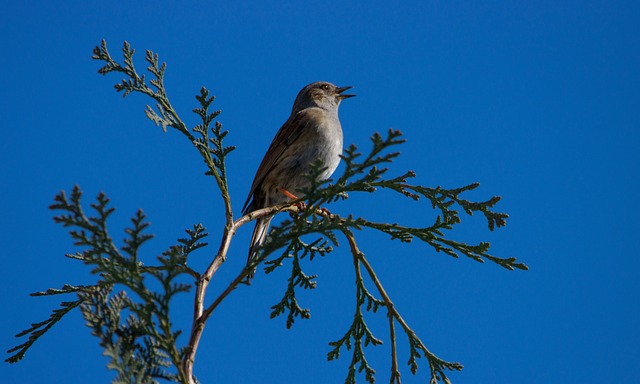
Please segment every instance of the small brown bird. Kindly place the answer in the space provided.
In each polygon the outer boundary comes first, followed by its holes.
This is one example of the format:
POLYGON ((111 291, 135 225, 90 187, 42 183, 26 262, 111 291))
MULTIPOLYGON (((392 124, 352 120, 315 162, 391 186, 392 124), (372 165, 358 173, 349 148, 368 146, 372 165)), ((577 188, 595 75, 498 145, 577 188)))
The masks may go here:
MULTIPOLYGON (((293 105, 291 115, 277 133, 266 153, 257 171, 243 209, 243 214, 286 202, 302 189, 310 185, 305 175, 311 171, 311 164, 319 158, 327 169, 319 176, 320 181, 329 178, 338 166, 343 148, 343 136, 338 114, 338 108, 342 100, 354 96, 343 92, 353 87, 339 87, 327 82, 315 82, 304 87, 298 94, 293 105)), ((272 216, 257 219, 249 250, 248 264, 254 263, 257 256, 256 247, 261 245, 265 240, 272 216)), ((248 277, 252 278, 255 272, 255 268, 248 277)))

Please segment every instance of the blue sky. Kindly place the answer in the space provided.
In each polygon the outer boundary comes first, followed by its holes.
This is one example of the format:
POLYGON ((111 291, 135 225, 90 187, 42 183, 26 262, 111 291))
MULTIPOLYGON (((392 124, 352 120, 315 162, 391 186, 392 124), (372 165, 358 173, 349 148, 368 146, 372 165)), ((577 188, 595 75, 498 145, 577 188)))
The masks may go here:
MULTIPOLYGON (((147 100, 137 94, 124 99, 112 89, 119 76, 98 76, 99 63, 90 60, 92 48, 105 38, 116 58, 125 39, 138 50, 137 67, 144 68, 144 50, 151 49, 168 63, 166 86, 176 108, 188 125, 196 124, 194 96, 203 84, 213 92, 230 143, 238 147, 227 160, 234 211, 240 211, 255 171, 273 135, 288 116, 295 95, 302 86, 319 79, 353 87, 358 96, 343 103, 340 112, 346 142, 367 149, 369 135, 394 127, 408 139, 392 171, 416 170, 420 184, 455 188, 478 180, 482 186, 468 198, 504 197, 498 208, 511 215, 507 227, 490 234, 480 217, 466 218, 452 237, 470 242, 491 241, 494 254, 527 262, 531 271, 510 272, 492 264, 450 258, 418 243, 403 245, 372 233, 359 233, 362 247, 401 313, 432 351, 444 359, 463 362, 465 369, 450 376, 454 383, 499 383, 634 382, 640 374, 637 257, 638 220, 637 189, 640 106, 640 5, 636 2, 431 2, 247 2, 235 5, 212 2, 67 2, 14 2, 3 5, 0 24, 3 58, 0 62, 0 114, 3 118, 0 146, 0 176, 3 181, 0 222, 3 244, 1 339, 4 351, 18 342, 12 336, 32 322, 44 320, 58 301, 28 297, 28 293, 64 284, 91 282, 85 267, 62 256, 74 250, 64 229, 53 224, 48 206, 57 192, 80 184, 87 203, 100 191, 106 192, 118 210, 112 224, 115 238, 137 208, 145 210, 157 237, 146 249, 149 261, 195 223, 204 223, 215 246, 222 230, 222 208, 212 179, 203 177, 204 165, 190 145, 176 132, 163 133, 143 116, 147 100)), ((318 273, 318 289, 300 296, 313 315, 286 331, 283 318, 269 320, 269 311, 285 290, 285 274, 258 275, 253 286, 236 290, 209 321, 197 358, 196 371, 201 382, 268 383, 296 382, 325 383, 344 381, 349 353, 336 362, 326 362, 327 343, 341 337, 351 321, 354 300, 352 264, 346 248, 304 266, 306 273, 318 273)), ((38 342, 19 365, 0 364, 2 382, 41 383, 111 382, 105 357, 76 312, 38 342)), ((383 193, 374 196, 354 195, 331 211, 420 226, 434 218, 429 203, 414 203, 383 193)), ((251 229, 247 226, 235 237, 229 258, 211 287, 219 292, 244 264, 251 229)), ((384 314, 368 315, 375 333, 387 343, 367 351, 382 383, 388 381, 388 341, 384 314)), ((424 360, 416 377, 407 370, 408 351, 402 341, 399 350, 404 383, 427 382, 428 368, 424 360)), ((203 268, 213 253, 214 245, 194 257, 194 266, 203 268)), ((178 321, 189 319, 189 302, 176 309, 178 321)))

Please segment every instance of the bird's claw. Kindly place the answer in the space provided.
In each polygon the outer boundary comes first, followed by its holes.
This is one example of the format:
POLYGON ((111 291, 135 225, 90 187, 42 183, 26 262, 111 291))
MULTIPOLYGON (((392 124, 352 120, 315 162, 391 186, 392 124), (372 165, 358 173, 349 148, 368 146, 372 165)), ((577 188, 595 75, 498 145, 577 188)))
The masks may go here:
POLYGON ((300 212, 306 210, 306 203, 304 201, 300 201, 293 204, 300 212))
POLYGON ((318 209, 322 212, 322 215, 328 217, 332 215, 330 211, 326 208, 322 207, 318 209))

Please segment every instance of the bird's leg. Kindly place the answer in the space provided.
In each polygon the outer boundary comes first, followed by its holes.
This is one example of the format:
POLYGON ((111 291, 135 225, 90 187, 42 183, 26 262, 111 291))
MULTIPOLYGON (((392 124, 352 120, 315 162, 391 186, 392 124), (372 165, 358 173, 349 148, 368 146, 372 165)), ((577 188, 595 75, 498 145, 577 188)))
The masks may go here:
MULTIPOLYGON (((277 188, 278 191, 287 197, 293 200, 295 200, 299 198, 287 190, 283 188, 277 188)), ((294 204, 298 209, 299 211, 303 211, 306 207, 306 205, 304 201, 300 201, 294 204)))
POLYGON ((287 190, 283 188, 277 188, 278 191, 287 197, 293 200, 295 200, 299 198, 287 190))
MULTIPOLYGON (((293 200, 295 200, 299 198, 287 190, 283 188, 278 188, 278 191, 289 198, 293 200)), ((294 204, 298 209, 300 211, 306 209, 306 204, 303 200, 294 204)), ((323 216, 330 217, 332 213, 326 208, 322 207, 318 209, 320 210, 323 216)))

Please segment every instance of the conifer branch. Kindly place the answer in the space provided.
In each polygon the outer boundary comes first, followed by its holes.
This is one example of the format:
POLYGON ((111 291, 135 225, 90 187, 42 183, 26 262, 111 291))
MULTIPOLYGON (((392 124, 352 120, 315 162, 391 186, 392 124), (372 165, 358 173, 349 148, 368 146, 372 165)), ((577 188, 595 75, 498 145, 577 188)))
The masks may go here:
POLYGON ((187 230, 188 238, 178 240, 178 245, 172 247, 157 258, 159 265, 144 265, 139 252, 141 246, 153 237, 145 232, 148 224, 142 211, 138 211, 131 220, 132 226, 125 229, 126 236, 121 250, 117 247, 108 232, 108 218, 116 211, 109 206, 109 200, 102 192, 98 195, 96 203, 91 204, 94 214, 88 214, 82 209, 80 189, 76 186, 68 198, 64 190, 55 197, 51 209, 61 212, 53 220, 70 229, 70 235, 81 251, 66 256, 81 261, 91 268, 91 273, 98 277, 95 286, 75 286, 66 284, 60 289, 50 289, 32 294, 36 296, 67 294, 77 294, 77 300, 63 302, 60 309, 54 310, 50 318, 18 334, 17 337, 30 335, 28 341, 10 350, 14 354, 6 361, 15 362, 22 358, 35 341, 74 308, 79 307, 93 334, 99 338, 107 356, 111 359, 108 368, 118 371, 114 382, 120 382, 127 377, 143 383, 154 382, 158 378, 173 381, 181 381, 184 376, 181 366, 183 352, 178 347, 177 340, 181 332, 173 330, 170 318, 170 303, 176 295, 190 290, 191 285, 181 281, 184 275, 192 279, 200 275, 187 266, 188 255, 207 244, 200 241, 208 235, 201 225, 194 226, 193 230, 187 230), (161 288, 157 291, 150 291, 145 282, 149 278, 155 279, 161 288), (124 310, 130 314, 125 318, 120 317, 124 310), (175 368, 173 372, 163 369, 171 366, 175 368), (130 297, 127 292, 135 293, 135 300, 130 297), (116 292, 115 287, 122 289, 116 292))
POLYGON ((346 383, 354 383, 360 372, 369 384, 375 381, 375 371, 365 356, 366 347, 383 344, 369 328, 365 320, 366 314, 384 307, 388 318, 391 354, 390 383, 400 384, 396 329, 402 329, 409 341, 409 368, 416 375, 419 357, 429 362, 431 383, 450 382, 444 372, 463 369, 461 364, 444 361, 431 352, 400 315, 366 257, 357 246, 354 232, 369 228, 406 243, 418 239, 434 249, 456 258, 462 255, 479 262, 490 261, 510 270, 529 268, 514 258, 500 258, 489 253, 489 243, 470 244, 450 238, 449 231, 462 222, 461 210, 469 216, 479 212, 485 217, 489 230, 505 226, 508 215, 494 210, 501 197, 495 196, 477 203, 464 198, 464 193, 478 188, 478 182, 452 189, 426 187, 409 183, 418 176, 412 170, 390 177, 388 167, 400 154, 395 148, 405 141, 399 130, 389 130, 385 136, 376 133, 371 138, 371 149, 365 157, 355 145, 347 146, 342 156, 344 171, 335 181, 318 179, 325 169, 320 162, 314 163, 308 176, 309 186, 298 200, 258 210, 234 220, 227 180, 226 157, 236 148, 222 143, 228 133, 217 119, 221 111, 211 109, 214 98, 204 86, 196 97, 199 106, 193 110, 199 121, 192 129, 188 128, 171 105, 164 84, 166 64, 160 62, 157 54, 147 50, 145 58, 150 79, 137 72, 134 63, 134 49, 125 41, 123 49, 123 64, 119 64, 108 52, 106 41, 93 50, 93 59, 103 62, 99 74, 120 73, 126 77, 114 87, 125 96, 135 91, 153 99, 155 107, 147 106, 145 112, 148 118, 165 131, 170 127, 182 133, 198 151, 207 168, 205 174, 214 177, 223 202, 225 219, 220 243, 207 268, 201 272, 188 267, 189 255, 205 246, 206 230, 199 223, 186 231, 187 235, 159 256, 153 264, 145 264, 141 249, 153 236, 147 233, 149 225, 141 209, 133 216, 122 246, 118 247, 109 233, 108 220, 115 211, 104 193, 99 194, 89 214, 82 207, 80 188, 74 187, 69 197, 63 192, 57 195, 51 208, 57 212, 54 221, 67 227, 78 252, 66 255, 87 265, 96 280, 94 285, 78 286, 66 284, 60 289, 50 289, 32 294, 38 296, 73 294, 77 300, 64 302, 44 321, 34 324, 16 336, 29 336, 27 341, 9 350, 9 362, 19 361, 35 341, 77 306, 109 359, 108 368, 116 372, 115 382, 155 383, 159 380, 192 384, 198 383, 194 373, 195 357, 206 323, 218 307, 246 278, 253 269, 264 262, 266 274, 288 264, 290 272, 282 299, 271 307, 271 318, 286 314, 286 327, 290 328, 297 318, 308 319, 311 311, 298 303, 296 289, 315 289, 317 276, 304 273, 303 264, 330 253, 339 245, 337 234, 346 237, 353 260, 355 276, 355 308, 352 323, 343 337, 330 343, 329 360, 338 359, 343 348, 352 352, 346 383), (371 221, 367 219, 329 213, 325 206, 359 192, 373 193, 380 188, 389 189, 413 201, 426 200, 435 212, 433 220, 420 227, 371 221), (234 235, 242 226, 255 219, 271 216, 287 211, 292 217, 273 226, 254 263, 245 267, 212 302, 206 297, 210 281, 225 261, 234 235), (195 287, 191 327, 186 343, 180 339, 183 327, 176 327, 169 316, 173 299, 195 287), (366 286, 375 285, 373 293, 366 286))
POLYGON ((21 360, 32 345, 42 336, 48 331, 68 313, 82 304, 83 300, 79 299, 74 301, 68 301, 60 303, 60 308, 54 310, 48 319, 37 323, 32 323, 30 327, 15 335, 17 337, 29 336, 27 341, 8 350, 7 353, 12 354, 9 358, 5 359, 6 362, 11 363, 15 363, 21 360))
MULTIPOLYGON (((407 324, 395 307, 389 296, 363 253, 359 249, 356 243, 355 237, 351 231, 346 229, 342 231, 349 243, 352 254, 357 265, 356 268, 357 281, 362 281, 362 277, 359 271, 359 264, 362 264, 368 272, 369 277, 374 283, 379 293, 383 299, 384 305, 387 308, 390 325, 391 339, 395 340, 395 329, 393 325, 394 320, 398 322, 402 327, 408 338, 410 346, 410 355, 409 364, 413 375, 417 373, 418 365, 416 359, 421 357, 420 353, 428 360, 431 371, 431 382, 435 384, 438 381, 450 382, 443 370, 460 370, 464 367, 459 363, 455 363, 447 362, 439 358, 429 351, 411 328, 407 324)), ((397 370, 397 362, 394 357, 397 355, 395 342, 392 342, 392 363, 391 382, 400 382, 400 376, 397 370)))
POLYGON ((233 219, 226 175, 225 157, 236 147, 223 145, 223 139, 229 132, 222 130, 222 124, 215 119, 221 111, 208 111, 216 96, 209 96, 209 92, 205 87, 201 87, 200 94, 195 97, 201 106, 192 111, 200 117, 202 123, 195 126, 192 131, 200 137, 194 136, 175 110, 169 100, 164 84, 164 77, 167 63, 160 64, 158 55, 147 49, 145 59, 149 65, 147 69, 153 76, 148 85, 144 75, 139 75, 135 68, 133 60, 135 51, 126 40, 123 47, 124 65, 121 65, 112 58, 107 48, 106 41, 102 40, 101 45, 94 48, 92 58, 106 63, 97 71, 104 76, 112 72, 122 73, 127 77, 115 86, 116 91, 122 92, 125 97, 133 92, 140 92, 156 101, 156 110, 147 105, 145 112, 148 118, 161 127, 166 132, 166 127, 172 127, 182 133, 198 150, 208 168, 206 174, 214 177, 222 195, 225 206, 225 213, 228 225, 233 219), (209 132, 213 133, 213 137, 209 137, 209 132))

